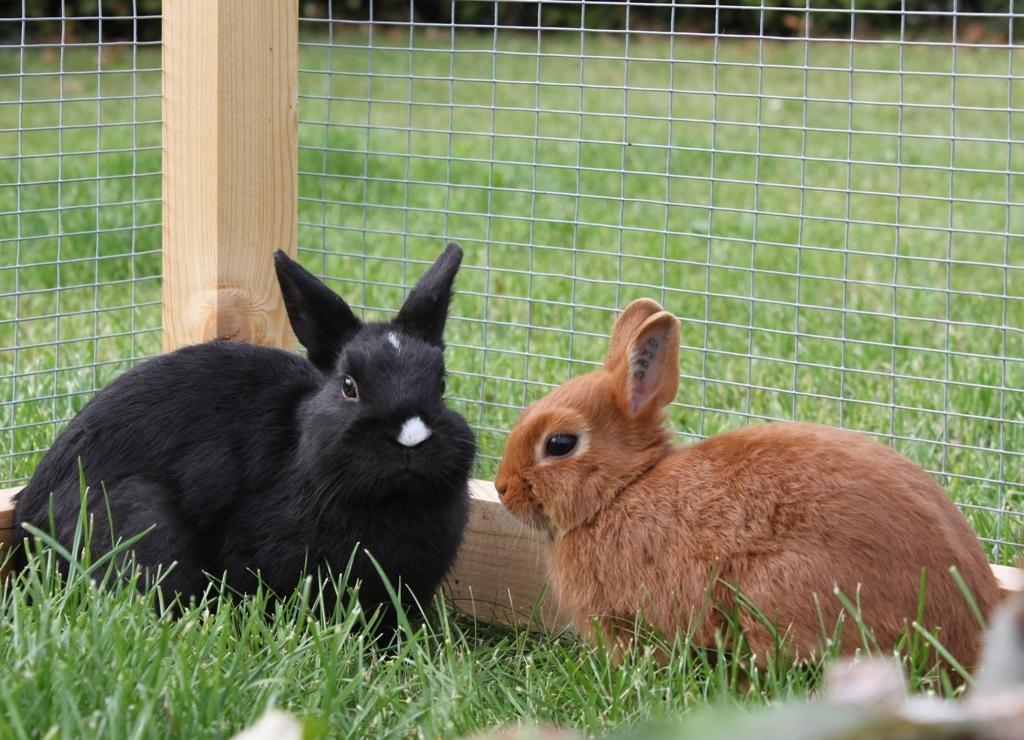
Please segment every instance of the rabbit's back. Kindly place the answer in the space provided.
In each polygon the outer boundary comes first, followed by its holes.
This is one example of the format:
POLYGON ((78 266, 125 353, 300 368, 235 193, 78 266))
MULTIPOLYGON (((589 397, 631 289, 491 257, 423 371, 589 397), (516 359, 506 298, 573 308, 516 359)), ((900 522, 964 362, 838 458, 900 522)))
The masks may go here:
POLYGON ((213 524, 220 514, 253 491, 267 490, 287 471, 286 461, 294 449, 298 432, 294 413, 302 397, 316 390, 316 371, 303 359, 288 352, 235 343, 217 341, 188 347, 150 360, 126 372, 96 395, 67 426, 41 461, 27 487, 17 496, 16 519, 46 529, 51 497, 55 518, 67 536, 73 528, 79 504, 79 460, 91 490, 90 504, 96 501, 103 486, 110 498, 121 496, 117 483, 140 475, 176 490, 174 505, 198 531, 213 524))
MULTIPOLYGON (((790 629, 797 649, 804 654, 819 647, 823 623, 832 628, 841 608, 835 588, 860 605, 865 623, 875 631, 881 645, 892 645, 917 613, 921 570, 926 570, 926 623, 942 628, 941 640, 954 654, 969 663, 975 657, 978 624, 948 570, 956 566, 985 614, 998 600, 998 588, 973 531, 934 479, 918 466, 864 435, 811 424, 787 423, 755 426, 728 432, 675 451, 610 506, 598 527, 555 547, 575 563, 556 568, 562 591, 593 602, 576 604, 580 613, 633 612, 637 593, 647 594, 646 610, 658 628, 670 632, 699 602, 713 576, 743 592, 769 618, 790 629), (605 573, 599 588, 570 582, 583 570, 580 556, 590 560, 586 570, 605 573), (601 564, 599 550, 619 561, 601 564)), ((764 652, 771 645, 753 616, 740 615, 757 650, 764 652)), ((735 603, 734 591, 722 583, 714 592, 722 607, 735 603)), ((724 623, 720 614, 704 621, 705 638, 724 623)), ((858 642, 848 627, 849 650, 858 642)))
MULTIPOLYGON (((698 446, 712 459, 723 478, 719 491, 732 490, 743 505, 748 528, 732 532, 737 546, 722 572, 723 579, 741 587, 766 613, 792 623, 795 637, 805 645, 821 637, 821 621, 809 595, 816 593, 827 625, 835 624, 841 602, 831 592, 836 588, 860 609, 865 624, 872 629, 882 646, 892 646, 920 609, 922 570, 925 578, 924 625, 940 628, 940 639, 953 655, 971 665, 978 647, 979 624, 950 571, 954 566, 966 581, 983 614, 989 614, 998 599, 998 587, 972 529, 931 475, 893 450, 857 433, 809 424, 781 424, 755 427, 722 436, 698 446)), ((847 641, 857 643, 856 627, 849 625, 847 641)))
POLYGON ((700 481, 694 492, 694 503, 699 505, 700 539, 713 547, 727 538, 746 548, 757 550, 788 543, 831 548, 836 555, 857 554, 871 557, 879 546, 895 551, 931 552, 945 558, 962 558, 965 544, 973 545, 965 554, 981 556, 970 527, 936 481, 925 470, 893 450, 860 433, 807 423, 762 424, 725 433, 675 453, 666 474, 685 479, 683 468, 699 471, 700 481))

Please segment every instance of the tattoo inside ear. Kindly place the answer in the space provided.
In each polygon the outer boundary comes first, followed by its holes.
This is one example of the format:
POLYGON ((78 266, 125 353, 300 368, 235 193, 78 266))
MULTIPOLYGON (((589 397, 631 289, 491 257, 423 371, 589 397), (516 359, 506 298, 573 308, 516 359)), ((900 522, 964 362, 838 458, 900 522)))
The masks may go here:
POLYGON ((633 379, 640 381, 645 379, 652 364, 656 358, 662 343, 657 337, 650 337, 643 343, 635 347, 630 359, 630 367, 633 379))
POLYGON ((650 336, 634 345, 629 360, 629 366, 631 381, 631 400, 632 410, 635 414, 641 406, 649 400, 657 388, 660 375, 660 365, 656 362, 664 341, 656 336, 650 336))

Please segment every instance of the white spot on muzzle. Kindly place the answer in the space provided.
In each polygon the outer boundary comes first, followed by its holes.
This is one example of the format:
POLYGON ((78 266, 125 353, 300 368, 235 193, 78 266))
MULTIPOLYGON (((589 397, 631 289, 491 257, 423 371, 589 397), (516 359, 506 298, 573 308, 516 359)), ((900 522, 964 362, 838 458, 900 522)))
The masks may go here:
POLYGON ((402 427, 399 435, 397 441, 401 444, 407 447, 414 447, 425 441, 432 435, 432 431, 427 427, 419 416, 415 416, 406 420, 402 427))
POLYGON ((400 342, 397 334, 393 332, 389 332, 387 335, 387 340, 396 350, 400 350, 400 342))

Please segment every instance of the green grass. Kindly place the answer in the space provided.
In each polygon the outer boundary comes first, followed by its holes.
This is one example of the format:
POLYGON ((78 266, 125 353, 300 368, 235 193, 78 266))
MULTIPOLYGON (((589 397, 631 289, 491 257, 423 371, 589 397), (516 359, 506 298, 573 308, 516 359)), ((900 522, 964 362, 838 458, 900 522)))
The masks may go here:
POLYGON ((417 733, 427 737, 453 737, 481 728, 539 718, 595 731, 657 716, 681 713, 712 698, 742 696, 759 703, 761 689, 775 696, 805 693, 814 673, 783 673, 771 687, 743 688, 740 674, 712 670, 697 657, 678 655, 671 666, 661 667, 648 656, 633 656, 618 670, 597 653, 569 638, 540 638, 454 621, 444 613, 405 641, 395 655, 381 655, 369 648, 351 613, 327 620, 298 605, 280 609, 271 620, 264 617, 259 599, 209 615, 194 609, 177 621, 158 617, 151 604, 127 590, 109 597, 80 582, 29 606, 25 594, 39 594, 39 585, 6 589, 1 607, 0 648, 7 669, 0 697, 7 722, 5 736, 15 736, 18 725, 34 736, 56 726, 61 736, 223 736, 249 723, 270 706, 284 707, 297 714, 316 718, 340 737, 378 737, 417 733))
MULTIPOLYGON (((1019 132, 1020 81, 1008 85, 1009 51, 959 49, 955 92, 946 73, 954 64, 949 48, 915 46, 901 56, 895 44, 859 45, 853 54, 840 44, 782 44, 631 41, 627 96, 622 41, 588 35, 582 72, 578 35, 548 35, 539 64, 532 36, 491 36, 460 35, 454 62, 445 39, 418 32, 413 54, 404 35, 378 32, 372 53, 361 36, 338 38, 352 48, 301 50, 299 256, 369 318, 387 318, 446 237, 460 240, 467 252, 448 333, 451 401, 479 431, 479 476, 492 475, 508 429, 524 404, 600 360, 615 311, 637 296, 654 296, 683 320, 682 382, 671 420, 682 442, 762 418, 817 420, 873 432, 937 474, 982 537, 1021 543, 1024 467, 1024 229, 1020 176, 1004 174, 1024 170, 1024 145, 1005 143, 1019 132)), ((36 571, 2 593, 0 643, 6 671, 0 701, 31 735, 134 734, 221 735, 255 718, 270 703, 318 718, 335 733, 453 735, 522 718, 538 718, 594 731, 688 710, 713 698, 758 703, 808 691, 818 676, 794 670, 752 679, 679 651, 667 668, 640 654, 618 670, 569 636, 543 638, 473 624, 441 613, 394 658, 379 657, 333 620, 312 619, 298 607, 269 622, 258 618, 258 603, 162 621, 133 591, 103 594, 81 582, 59 590, 36 571)), ((62 94, 57 57, 31 51, 23 61, 32 78, 0 77, 0 485, 24 480, 66 419, 125 367, 160 350, 160 73, 136 74, 137 101, 109 98, 132 92, 132 56, 123 49, 104 53, 102 80, 94 51, 67 50, 62 94)), ((135 67, 156 68, 158 52, 140 48, 135 67)), ((18 56, 2 52, 0 75, 18 71, 18 56)), ((1021 549, 1003 546, 997 559, 1009 563, 1021 549)), ((917 672, 917 685, 934 685, 934 677, 917 672)))
MULTIPOLYGON (((732 720, 736 710, 809 695, 821 679, 821 661, 797 666, 782 653, 755 664, 738 634, 726 628, 714 650, 690 648, 681 641, 630 648, 617 663, 568 634, 546 636, 477 623, 449 612, 442 601, 422 619, 405 620, 398 638, 383 650, 374 645, 362 613, 345 605, 330 613, 303 588, 283 602, 269 602, 265 592, 229 605, 215 584, 208 597, 174 617, 156 590, 137 591, 139 573, 124 565, 112 565, 117 553, 92 562, 86 554, 64 577, 58 575, 56 550, 39 548, 29 564, 0 590, 0 653, 5 669, 0 698, 4 719, 0 737, 223 737, 239 730, 270 708, 282 708, 308 721, 310 736, 365 737, 456 737, 503 725, 543 723, 599 734, 659 721, 673 721, 711 703, 732 720)), ((905 642, 900 660, 914 689, 956 696, 948 675, 937 669, 921 634, 905 642)), ((854 615, 834 633, 833 653, 845 639, 878 652, 854 615)))

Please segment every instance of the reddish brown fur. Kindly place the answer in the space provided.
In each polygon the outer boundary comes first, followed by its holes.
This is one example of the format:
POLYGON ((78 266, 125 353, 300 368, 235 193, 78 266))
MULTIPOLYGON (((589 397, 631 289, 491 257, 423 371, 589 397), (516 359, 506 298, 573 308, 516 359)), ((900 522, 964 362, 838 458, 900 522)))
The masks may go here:
MULTIPOLYGON (((589 636, 594 618, 616 639, 624 638, 617 624, 632 624, 639 611, 656 631, 669 635, 690 625, 697 641, 709 645, 724 616, 707 602, 708 584, 714 582, 713 599, 728 606, 733 593, 722 581, 737 587, 788 634, 799 656, 819 652, 824 634, 816 601, 830 630, 842 610, 833 589, 859 600, 863 618, 884 649, 893 646, 917 612, 921 569, 927 572, 925 625, 941 629, 940 640, 962 663, 974 665, 981 630, 948 570, 955 564, 986 616, 998 600, 998 587, 973 531, 936 482, 920 466, 858 433, 805 423, 766 424, 727 432, 690 447, 674 448, 664 421, 664 407, 673 400, 678 385, 678 321, 650 300, 631 303, 615 325, 604 368, 568 382, 528 408, 512 430, 495 484, 508 510, 547 532, 552 539, 550 563, 552 586, 581 632, 589 636), (657 377, 657 387, 637 388, 637 339, 647 343, 652 335, 661 343, 645 377, 657 377), (544 441, 555 432, 579 435, 578 448, 563 458, 544 458, 544 441)), ((774 646, 767 632, 747 612, 740 621, 755 651, 762 655, 774 646)), ((850 652, 861 644, 849 624, 843 651, 850 652)))

